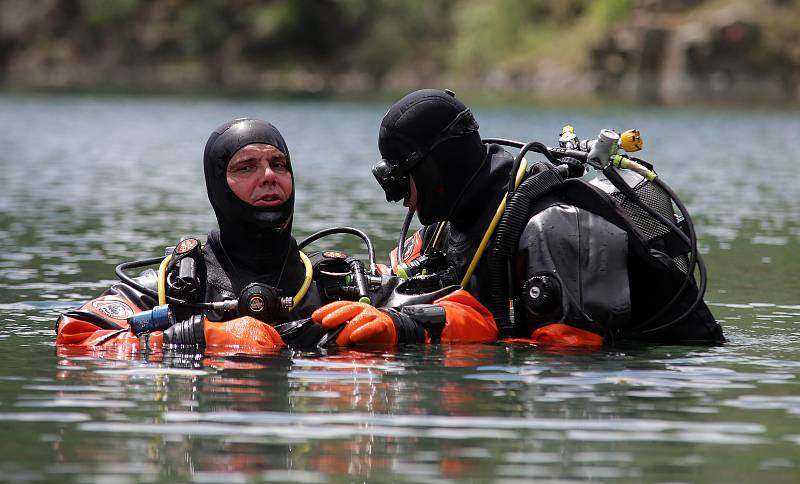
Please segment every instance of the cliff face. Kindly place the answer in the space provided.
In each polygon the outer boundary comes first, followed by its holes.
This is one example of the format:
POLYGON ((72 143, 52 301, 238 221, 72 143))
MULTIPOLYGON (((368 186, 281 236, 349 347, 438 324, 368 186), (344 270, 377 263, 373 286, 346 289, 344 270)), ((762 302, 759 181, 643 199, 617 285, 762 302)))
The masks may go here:
POLYGON ((229 91, 359 92, 381 90, 403 91, 429 85, 546 98, 618 97, 638 102, 688 103, 699 101, 742 102, 800 102, 800 2, 794 0, 562 0, 557 2, 516 0, 440 0, 397 2, 389 0, 210 0, 198 3, 187 0, 3 0, 0 4, 0 83, 10 86, 49 88, 142 88, 151 90, 222 89, 229 91))
POLYGON ((690 11, 672 10, 666 6, 673 2, 648 2, 656 5, 652 9, 638 8, 626 28, 608 33, 603 41, 594 46, 590 70, 599 91, 640 99, 654 99, 669 103, 683 103, 699 101, 760 101, 775 102, 800 100, 800 10, 792 1, 726 2, 684 2, 696 5, 690 11))

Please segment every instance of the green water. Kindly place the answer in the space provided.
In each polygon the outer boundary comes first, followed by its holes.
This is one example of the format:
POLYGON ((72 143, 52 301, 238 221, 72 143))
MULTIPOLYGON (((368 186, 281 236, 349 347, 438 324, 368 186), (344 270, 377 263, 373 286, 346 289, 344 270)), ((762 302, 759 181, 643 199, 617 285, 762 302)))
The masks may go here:
MULTIPOLYGON (((0 96, 0 467, 0 480, 15 482, 330 482, 597 481, 620 482, 798 482, 800 478, 800 188, 795 178, 800 117, 795 112, 699 111, 568 111, 525 109, 475 109, 483 135, 554 143, 562 125, 571 123, 584 138, 604 128, 639 128, 645 139, 644 159, 651 160, 692 211, 711 278, 706 298, 730 340, 724 347, 623 347, 594 352, 556 352, 499 345, 408 347, 396 352, 332 351, 324 354, 284 351, 261 357, 202 358, 101 354, 91 357, 55 351, 53 325, 57 314, 102 292, 113 280, 113 266, 121 261, 156 255, 184 234, 202 235, 215 224, 202 179, 201 158, 206 136, 219 124, 234 117, 255 116, 271 120, 282 130, 290 147, 298 191, 294 228, 298 238, 331 225, 352 225, 370 233, 381 255, 391 248, 403 216, 403 207, 386 204, 368 169, 377 156, 377 125, 387 106, 336 102, 287 102, 108 97, 0 96)), ((365 255, 357 239, 331 238, 326 245, 365 255)))

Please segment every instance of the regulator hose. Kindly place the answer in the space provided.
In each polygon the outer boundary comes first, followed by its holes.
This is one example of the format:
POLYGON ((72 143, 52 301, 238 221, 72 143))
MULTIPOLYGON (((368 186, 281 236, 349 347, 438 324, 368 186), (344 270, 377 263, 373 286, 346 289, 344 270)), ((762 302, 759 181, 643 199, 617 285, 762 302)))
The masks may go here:
POLYGON ((405 241, 407 236, 408 230, 412 221, 415 210, 410 208, 409 209, 404 219, 397 245, 397 264, 399 268, 403 260, 403 256, 405 252, 405 241))
POLYGON ((524 143, 519 141, 500 138, 486 138, 481 140, 484 143, 496 144, 520 149, 523 156, 528 151, 538 152, 544 155, 554 165, 559 163, 558 160, 559 156, 570 156, 581 159, 581 152, 584 160, 586 157, 586 153, 574 150, 563 150, 550 148, 539 142, 524 143))
MULTIPOLYGON (((139 283, 134 279, 127 275, 124 271, 129 269, 138 268, 159 264, 164 260, 164 257, 154 257, 146 259, 121 263, 115 267, 115 273, 121 281, 139 291, 152 297, 158 301, 159 299, 159 293, 139 283)), ((191 302, 165 295, 165 302, 191 308, 200 309, 214 309, 215 307, 212 303, 196 302, 191 302)))
POLYGON ((670 300, 655 314, 640 324, 631 329, 634 331, 646 327, 659 319, 677 303, 683 293, 689 286, 696 268, 700 270, 700 283, 698 287, 698 294, 695 299, 685 312, 673 320, 653 328, 641 330, 642 334, 654 333, 664 330, 677 324, 691 314, 702 299, 707 285, 707 271, 698 251, 695 228, 688 211, 675 193, 659 178, 655 178, 652 182, 665 191, 669 197, 676 205, 684 218, 689 234, 688 236, 672 222, 643 202, 638 195, 620 176, 611 165, 602 170, 610 182, 624 195, 676 235, 689 249, 689 262, 686 274, 679 288, 670 300))
POLYGON ((514 165, 511 171, 508 184, 508 193, 510 197, 515 192, 515 176, 520 167, 525 155, 529 150, 543 154, 552 165, 558 164, 558 160, 553 156, 545 145, 539 142, 534 141, 528 143, 521 148, 514 161, 514 165))
POLYGON ((494 246, 489 257, 489 277, 490 285, 493 289, 490 301, 490 310, 494 317, 498 330, 498 338, 506 338, 512 336, 513 330, 509 316, 508 302, 509 298, 509 292, 507 272, 508 261, 519 239, 520 233, 528 220, 531 203, 535 200, 545 195, 562 184, 563 180, 556 170, 548 169, 529 177, 513 192, 496 230, 496 236, 494 246))
POLYGON ((695 228, 688 211, 684 205, 670 187, 661 180, 657 178, 653 181, 667 193, 669 197, 673 200, 684 218, 688 230, 691 245, 690 259, 689 268, 681 286, 673 297, 659 312, 637 327, 645 327, 660 318, 672 305, 676 303, 683 292, 688 286, 693 277, 695 264, 699 270, 700 276, 700 282, 698 286, 698 293, 694 300, 684 313, 671 321, 642 331, 643 334, 655 333, 668 328, 680 322, 692 313, 697 306, 703 299, 707 286, 707 270, 703 260, 698 250, 695 228))
POLYGON ((370 266, 370 272, 373 276, 377 274, 377 265, 376 263, 374 247, 371 240, 368 235, 364 232, 355 228, 349 227, 331 227, 333 228, 324 229, 309 236, 302 240, 298 245, 298 249, 302 250, 306 246, 317 240, 330 235, 339 234, 349 234, 357 236, 363 240, 367 247, 370 266))
POLYGON ((485 138, 481 140, 485 144, 495 144, 517 148, 522 148, 526 143, 510 139, 498 138, 485 138))
POLYGON ((507 192, 510 198, 515 189, 515 178, 524 157, 529 150, 543 154, 552 165, 556 165, 560 162, 551 152, 549 148, 540 142, 533 141, 526 144, 518 141, 499 138, 487 138, 482 140, 483 143, 490 143, 512 147, 521 149, 514 160, 514 164, 510 173, 507 192))

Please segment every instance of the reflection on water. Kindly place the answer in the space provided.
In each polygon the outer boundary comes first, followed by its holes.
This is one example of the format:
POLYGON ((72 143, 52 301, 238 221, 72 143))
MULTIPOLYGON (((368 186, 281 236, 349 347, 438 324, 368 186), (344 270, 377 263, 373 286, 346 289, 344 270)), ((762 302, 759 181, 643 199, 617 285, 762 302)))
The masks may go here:
POLYGON ((789 389, 797 375, 797 362, 754 356, 742 359, 735 348, 624 348, 600 352, 541 352, 526 346, 483 345, 459 347, 410 347, 396 353, 345 351, 320 354, 285 351, 268 357, 202 358, 194 355, 166 354, 153 363, 146 354, 124 361, 62 353, 52 368, 40 369, 51 378, 20 379, 12 408, 0 414, 0 421, 19 426, 38 424, 50 430, 34 436, 36 449, 50 461, 78 464, 37 468, 48 475, 136 476, 140 479, 188 478, 214 480, 223 473, 269 480, 324 482, 331 476, 401 480, 562 478, 583 480, 666 479, 678 472, 724 480, 758 468, 760 472, 793 468, 799 434, 780 425, 798 414, 800 400, 794 395, 773 396, 770 387, 789 389), (737 448, 751 457, 722 468, 714 467, 737 448))
MULTIPOLYGON (((99 293, 113 280, 113 266, 120 261, 157 254, 184 233, 203 234, 214 224, 199 168, 205 137, 217 125, 235 116, 260 116, 276 122, 288 140, 299 186, 295 229, 299 236, 336 224, 358 226, 372 235, 381 254, 394 243, 403 208, 386 204, 368 169, 376 155, 376 126, 386 106, 327 102, 210 101, 83 97, 0 97, 0 182, 0 382, 0 422, 5 432, 0 470, 7 481, 176 482, 482 481, 527 482, 532 480, 796 482, 800 473, 800 391, 800 284, 797 279, 800 236, 800 188, 789 176, 798 160, 786 147, 800 129, 795 113, 739 112, 476 110, 484 135, 553 142, 562 124, 571 123, 584 138, 603 127, 641 129, 646 139, 642 158, 654 160, 660 173, 684 198, 695 217, 711 279, 707 299, 730 339, 724 347, 620 347, 597 352, 548 351, 526 346, 407 347, 395 352, 330 351, 325 353, 282 351, 256 357, 93 352, 54 349, 54 315, 99 293)), ((365 251, 353 237, 341 237, 328 243, 362 256, 365 251)))

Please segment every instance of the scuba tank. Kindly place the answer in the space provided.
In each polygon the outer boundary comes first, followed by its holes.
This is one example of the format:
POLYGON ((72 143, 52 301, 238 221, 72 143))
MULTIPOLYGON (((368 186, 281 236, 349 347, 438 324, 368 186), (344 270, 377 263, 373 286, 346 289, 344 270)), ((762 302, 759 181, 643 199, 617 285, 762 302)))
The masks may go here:
POLYGON ((619 135, 611 130, 602 130, 596 140, 580 141, 570 126, 564 126, 557 148, 549 148, 537 142, 525 144, 511 140, 489 139, 484 141, 520 148, 514 164, 516 168, 527 151, 536 151, 548 158, 514 190, 509 183, 509 203, 497 228, 494 246, 489 256, 489 272, 494 293, 489 305, 497 323, 500 336, 524 335, 521 322, 515 322, 508 310, 512 299, 514 315, 537 315, 542 322, 555 322, 571 313, 595 325, 591 330, 612 336, 616 334, 655 339, 666 330, 696 319, 702 322, 710 320, 717 327, 707 339, 716 342, 724 341, 721 332, 701 299, 706 287, 706 272, 698 251, 694 228, 688 213, 678 197, 652 170, 652 165, 620 153, 620 145, 628 154, 642 148, 641 135, 635 129, 619 135), (563 268, 578 268, 572 260, 540 260, 543 272, 526 281, 510 282, 510 260, 516 251, 522 231, 537 213, 556 203, 565 203, 596 215, 595 220, 607 228, 586 232, 601 246, 612 241, 596 235, 605 230, 609 237, 627 236, 630 263, 607 261, 609 272, 617 271, 619 282, 628 284, 628 276, 621 269, 630 274, 630 299, 624 287, 603 289, 602 284, 612 284, 615 280, 610 273, 591 288, 597 300, 589 301, 574 297, 574 281, 564 281, 563 268), (584 311, 590 303, 609 325, 598 324, 584 311), (597 169, 597 176, 589 182, 580 179, 587 167, 597 169), (663 291, 652 291, 652 282, 659 282, 663 291), (695 268, 700 272, 700 284, 694 281, 695 268), (674 214, 673 203, 679 208, 680 216, 674 214))

